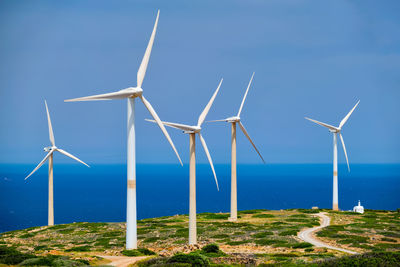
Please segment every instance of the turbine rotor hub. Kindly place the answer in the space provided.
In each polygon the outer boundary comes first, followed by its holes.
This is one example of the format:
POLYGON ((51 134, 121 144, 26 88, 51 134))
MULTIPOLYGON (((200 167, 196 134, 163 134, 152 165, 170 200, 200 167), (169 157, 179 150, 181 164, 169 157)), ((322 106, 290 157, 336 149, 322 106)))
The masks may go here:
POLYGON ((189 134, 195 133, 199 133, 201 131, 201 127, 199 126, 191 126, 192 128, 192 130, 186 130, 182 132, 189 134))
POLYGON ((143 89, 139 87, 130 87, 125 89, 119 90, 122 92, 131 92, 132 94, 132 95, 128 97, 133 98, 140 97, 143 93, 143 89))
POLYGON ((234 117, 230 117, 226 119, 228 121, 226 122, 234 123, 235 122, 239 122, 240 121, 240 117, 236 116, 232 116, 234 117))

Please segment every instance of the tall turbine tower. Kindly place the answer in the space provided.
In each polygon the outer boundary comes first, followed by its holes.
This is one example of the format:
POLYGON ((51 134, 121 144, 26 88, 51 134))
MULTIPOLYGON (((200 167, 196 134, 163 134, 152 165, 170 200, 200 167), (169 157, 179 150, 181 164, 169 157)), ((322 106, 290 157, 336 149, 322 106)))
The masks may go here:
POLYGON ((34 173, 45 163, 47 159, 49 160, 48 183, 48 225, 50 226, 54 225, 54 212, 53 189, 53 152, 57 151, 83 164, 89 167, 88 165, 76 157, 67 152, 66 151, 56 147, 55 142, 52 126, 48 109, 47 102, 45 101, 46 110, 48 123, 49 133, 49 138, 52 145, 44 148, 44 151, 48 153, 44 158, 37 166, 25 179, 27 179, 34 173))
POLYGON ((158 11, 153 30, 143 58, 137 74, 137 87, 129 87, 115 92, 66 100, 64 101, 67 102, 101 100, 126 99, 128 103, 127 116, 127 128, 128 132, 127 149, 127 176, 128 180, 127 185, 127 219, 126 242, 126 249, 137 249, 137 223, 136 200, 136 169, 135 146, 135 119, 134 115, 135 98, 139 97, 157 123, 175 152, 182 166, 182 162, 176 149, 169 135, 157 114, 147 99, 143 95, 142 85, 145 75, 151 52, 156 32, 159 16, 159 11, 158 11))
MULTIPOLYGON (((197 244, 196 212, 196 178, 195 147, 196 133, 198 135, 208 159, 210 165, 213 173, 217 188, 219 191, 218 183, 212 160, 208 149, 205 141, 203 137, 200 133, 202 125, 210 109, 219 90, 223 80, 222 78, 216 90, 203 111, 199 116, 197 125, 193 126, 176 123, 168 122, 161 122, 167 126, 181 130, 186 134, 189 134, 190 154, 190 178, 189 211, 189 245, 197 244)), ((146 120, 148 121, 155 122, 154 120, 146 120)))
POLYGON ((337 157, 337 134, 340 137, 344 152, 346 159, 348 170, 350 173, 350 170, 347 153, 344 141, 342 136, 341 133, 342 128, 349 118, 350 116, 358 105, 360 101, 359 100, 356 104, 347 115, 343 118, 338 127, 337 127, 321 122, 306 117, 304 118, 325 127, 328 128, 331 133, 333 133, 333 204, 332 209, 337 211, 338 209, 339 211, 338 200, 338 180, 337 157))
POLYGON ((265 162, 259 151, 251 139, 240 119, 240 115, 246 98, 254 76, 254 72, 252 75, 244 96, 241 103, 239 110, 236 116, 233 116, 225 119, 219 120, 214 120, 209 122, 216 122, 223 121, 231 123, 231 210, 231 214, 229 220, 233 221, 237 221, 237 173, 236 150, 236 124, 240 124, 239 125, 242 131, 248 139, 264 163, 265 162))

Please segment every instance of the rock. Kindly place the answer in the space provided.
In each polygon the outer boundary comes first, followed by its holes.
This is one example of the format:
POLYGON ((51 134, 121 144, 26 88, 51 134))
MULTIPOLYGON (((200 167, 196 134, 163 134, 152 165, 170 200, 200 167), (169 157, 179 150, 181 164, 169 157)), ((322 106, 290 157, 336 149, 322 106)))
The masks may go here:
POLYGON ((163 251, 158 252, 159 255, 163 257, 167 257, 171 254, 166 250, 161 250, 163 251))

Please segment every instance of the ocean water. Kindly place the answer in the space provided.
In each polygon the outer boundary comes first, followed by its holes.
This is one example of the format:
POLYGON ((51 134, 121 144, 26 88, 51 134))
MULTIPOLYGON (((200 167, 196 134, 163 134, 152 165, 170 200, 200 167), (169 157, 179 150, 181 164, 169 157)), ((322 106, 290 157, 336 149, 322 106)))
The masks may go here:
MULTIPOLYGON (((332 208, 332 166, 328 164, 261 164, 259 165, 238 165, 238 209, 268 209, 309 208, 316 206, 323 208, 332 208)), ((54 199, 56 224, 85 221, 94 222, 125 222, 126 208, 126 165, 93 165, 90 169, 78 164, 68 165, 54 164, 54 199)), ((8 231, 47 224, 47 200, 48 196, 47 177, 47 166, 45 165, 25 182, 24 178, 36 165, 10 165, 0 165, 0 232, 8 231)), ((379 209, 392 210, 400 208, 400 165, 392 164, 352 164, 348 174, 346 165, 339 165, 339 207, 347 211, 357 204, 358 199, 366 209, 379 209)), ((138 219, 188 213, 189 185, 189 166, 155 164, 151 165, 137 165, 137 197, 138 219)), ((199 164, 197 168, 197 212, 230 212, 230 165, 215 165, 221 191, 217 191, 210 167, 199 164)))

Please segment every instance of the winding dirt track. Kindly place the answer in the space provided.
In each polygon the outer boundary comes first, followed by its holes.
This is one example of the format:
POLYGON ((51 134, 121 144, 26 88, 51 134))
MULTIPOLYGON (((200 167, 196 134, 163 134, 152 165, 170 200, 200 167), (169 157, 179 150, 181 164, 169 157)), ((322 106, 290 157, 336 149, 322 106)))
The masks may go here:
POLYGON ((303 230, 298 233, 298 237, 304 241, 312 244, 317 247, 324 247, 329 249, 336 250, 351 254, 357 254, 357 252, 337 247, 332 246, 319 240, 315 239, 312 234, 318 230, 328 226, 330 225, 330 217, 328 216, 324 213, 315 214, 322 219, 322 221, 321 225, 316 227, 310 228, 303 230))

